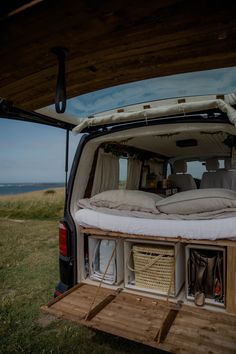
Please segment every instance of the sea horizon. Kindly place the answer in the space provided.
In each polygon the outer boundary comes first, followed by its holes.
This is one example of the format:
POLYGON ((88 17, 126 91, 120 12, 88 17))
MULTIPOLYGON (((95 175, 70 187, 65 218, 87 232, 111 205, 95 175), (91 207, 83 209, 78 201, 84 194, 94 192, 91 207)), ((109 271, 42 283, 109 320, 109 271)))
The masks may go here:
POLYGON ((11 182, 13 183, 5 182, 1 182, 0 185, 0 195, 13 195, 31 192, 33 191, 44 190, 52 188, 57 188, 64 187, 65 183, 63 182, 11 182))

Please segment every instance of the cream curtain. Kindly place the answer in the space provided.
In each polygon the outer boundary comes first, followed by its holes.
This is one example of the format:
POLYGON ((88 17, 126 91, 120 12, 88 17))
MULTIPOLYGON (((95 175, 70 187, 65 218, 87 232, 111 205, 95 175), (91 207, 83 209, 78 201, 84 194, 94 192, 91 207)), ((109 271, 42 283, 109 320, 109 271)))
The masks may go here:
POLYGON ((146 164, 150 166, 150 173, 154 173, 157 177, 157 179, 158 181, 163 179, 163 163, 161 163, 157 161, 154 159, 150 160, 149 160, 146 164))
POLYGON ((93 186, 91 196, 107 190, 118 189, 119 183, 119 158, 110 153, 105 153, 103 149, 100 149, 98 155, 98 156, 93 184, 93 186))
POLYGON ((134 190, 139 189, 140 178, 142 165, 142 162, 138 160, 133 158, 129 158, 128 161, 128 171, 127 180, 126 189, 134 190))

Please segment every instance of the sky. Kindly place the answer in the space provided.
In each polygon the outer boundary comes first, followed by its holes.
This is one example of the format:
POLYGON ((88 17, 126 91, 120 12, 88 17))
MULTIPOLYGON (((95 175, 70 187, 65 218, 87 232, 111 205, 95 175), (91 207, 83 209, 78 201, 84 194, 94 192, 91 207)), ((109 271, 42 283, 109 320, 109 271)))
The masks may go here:
MULTIPOLYGON (((0 119, 0 183, 47 182, 64 182, 65 143, 65 131, 61 129, 37 124, 4 119, 0 119)), ((160 78, 156 78, 118 86, 98 91, 84 95, 68 100, 66 113, 74 116, 85 117, 94 113, 131 104, 166 98, 196 95, 229 93, 236 92, 236 67, 176 75, 160 78)), ((80 137, 70 134, 70 167, 80 137)), ((55 111, 53 105, 46 110, 55 111)))

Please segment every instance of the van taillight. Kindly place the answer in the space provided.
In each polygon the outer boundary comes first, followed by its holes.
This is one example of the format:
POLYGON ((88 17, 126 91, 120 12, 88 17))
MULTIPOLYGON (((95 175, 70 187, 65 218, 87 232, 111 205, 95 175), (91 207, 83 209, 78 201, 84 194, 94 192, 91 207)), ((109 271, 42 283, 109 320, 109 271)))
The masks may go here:
POLYGON ((67 237, 68 239, 68 233, 66 225, 62 222, 60 222, 59 225, 59 248, 60 254, 66 257, 68 254, 68 248, 67 241, 68 243, 67 237))

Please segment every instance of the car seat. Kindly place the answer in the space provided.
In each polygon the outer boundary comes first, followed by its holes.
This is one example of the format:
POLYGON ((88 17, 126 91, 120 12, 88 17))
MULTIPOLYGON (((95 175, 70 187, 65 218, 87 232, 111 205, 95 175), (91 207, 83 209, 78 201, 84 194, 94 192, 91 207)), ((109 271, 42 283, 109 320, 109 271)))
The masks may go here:
POLYGON ((187 165, 186 161, 182 160, 178 160, 174 162, 173 167, 173 171, 174 173, 169 176, 168 179, 171 180, 174 185, 174 186, 178 188, 180 192, 195 189, 197 189, 196 183, 193 178, 191 174, 187 174, 187 165))

